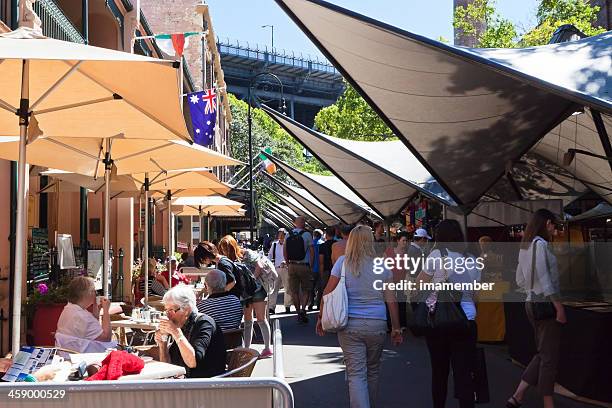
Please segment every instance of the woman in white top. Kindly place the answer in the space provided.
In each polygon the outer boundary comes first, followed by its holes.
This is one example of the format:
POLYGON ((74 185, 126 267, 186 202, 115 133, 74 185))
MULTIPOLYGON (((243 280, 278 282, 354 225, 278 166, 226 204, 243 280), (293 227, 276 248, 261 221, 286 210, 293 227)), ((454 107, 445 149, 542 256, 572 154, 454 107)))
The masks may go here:
MULTIPOLYGON (((434 408, 444 408, 446 403, 449 367, 453 368, 454 395, 459 401, 459 408, 474 408, 474 387, 472 379, 472 369, 476 356, 477 327, 475 322, 476 310, 472 291, 463 291, 460 306, 468 321, 464 329, 456 330, 451 333, 441 329, 433 329, 426 334, 426 341, 430 356, 432 371, 432 396, 434 408)), ((472 255, 465 252, 466 246, 464 236, 459 223, 455 220, 442 220, 435 229, 434 237, 436 244, 426 260, 424 267, 418 276, 416 281, 437 283, 447 281, 453 283, 466 283, 480 280, 480 273, 476 266, 476 261, 472 255)), ((426 303, 432 310, 436 308, 437 298, 437 293, 433 293, 427 298, 426 303)))
POLYGON ((110 342, 112 338, 109 313, 110 301, 102 297, 100 304, 102 312, 102 324, 99 320, 100 311, 96 302, 96 293, 93 278, 79 276, 72 279, 68 287, 68 303, 64 308, 57 323, 56 342, 59 346, 73 349, 78 347, 80 352, 89 352, 98 351, 102 346, 96 347, 97 342, 110 342), (87 309, 93 306, 92 313, 87 309))
POLYGON ((511 408, 516 408, 521 406, 525 392, 530 386, 536 386, 543 397, 544 408, 554 408, 553 394, 559 356, 561 325, 567 321, 563 304, 559 300, 559 280, 556 256, 551 252, 548 242, 554 237, 556 216, 547 209, 539 209, 533 215, 525 230, 519 254, 519 261, 516 274, 517 285, 527 293, 526 311, 528 319, 534 328, 537 352, 523 373, 521 381, 512 397, 508 401, 506 407, 511 408), (551 314, 550 318, 540 319, 534 319, 534 302, 542 300, 552 303, 551 314))

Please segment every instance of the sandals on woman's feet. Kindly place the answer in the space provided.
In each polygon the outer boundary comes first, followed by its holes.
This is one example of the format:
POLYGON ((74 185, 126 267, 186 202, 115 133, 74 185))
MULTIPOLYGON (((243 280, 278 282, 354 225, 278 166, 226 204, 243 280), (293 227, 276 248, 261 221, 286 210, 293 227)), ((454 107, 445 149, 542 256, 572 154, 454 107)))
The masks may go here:
POLYGON ((513 395, 507 402, 506 404, 506 408, 520 408, 522 405, 522 403, 517 400, 513 395))

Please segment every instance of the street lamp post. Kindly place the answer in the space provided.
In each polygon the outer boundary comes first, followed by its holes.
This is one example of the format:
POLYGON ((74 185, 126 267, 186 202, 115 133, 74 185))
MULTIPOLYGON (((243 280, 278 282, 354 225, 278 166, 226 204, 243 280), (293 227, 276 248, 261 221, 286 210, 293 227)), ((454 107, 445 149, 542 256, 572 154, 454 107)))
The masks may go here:
POLYGON ((261 72, 252 77, 249 83, 247 99, 248 107, 247 117, 248 119, 248 137, 249 159, 249 189, 250 211, 250 224, 249 228, 251 244, 254 240, 255 220, 255 214, 253 180, 254 175, 253 162, 253 148, 252 125, 252 116, 251 112, 252 98, 252 90, 253 86, 258 79, 265 76, 268 76, 275 80, 280 86, 280 93, 279 110, 284 114, 285 104, 283 90, 283 83, 277 75, 269 72, 261 72))
POLYGON ((260 27, 263 28, 271 28, 271 53, 274 53, 274 25, 264 25, 260 27))

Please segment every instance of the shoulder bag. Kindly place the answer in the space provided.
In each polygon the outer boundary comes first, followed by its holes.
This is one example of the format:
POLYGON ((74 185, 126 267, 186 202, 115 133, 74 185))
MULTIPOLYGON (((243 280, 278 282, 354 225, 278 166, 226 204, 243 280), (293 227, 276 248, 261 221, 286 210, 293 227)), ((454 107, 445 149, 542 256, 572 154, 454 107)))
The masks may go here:
POLYGON ((321 319, 322 328, 326 331, 331 332, 336 332, 345 328, 348 323, 348 298, 345 280, 345 268, 346 262, 343 262, 340 279, 333 291, 323 296, 323 307, 321 319))

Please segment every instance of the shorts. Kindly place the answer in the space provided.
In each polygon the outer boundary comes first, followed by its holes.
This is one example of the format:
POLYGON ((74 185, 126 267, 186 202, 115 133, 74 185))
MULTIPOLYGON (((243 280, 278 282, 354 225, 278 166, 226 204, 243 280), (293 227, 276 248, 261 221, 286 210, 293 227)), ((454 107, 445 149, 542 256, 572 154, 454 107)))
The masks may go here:
POLYGON ((248 306, 253 303, 266 301, 265 300, 267 296, 267 293, 263 286, 258 285, 258 288, 252 296, 247 299, 243 299, 241 302, 244 306, 248 306))
POLYGON ((310 293, 313 286, 312 275, 310 267, 308 264, 302 264, 288 263, 288 278, 289 288, 291 293, 298 293, 300 289, 305 293, 310 293))

